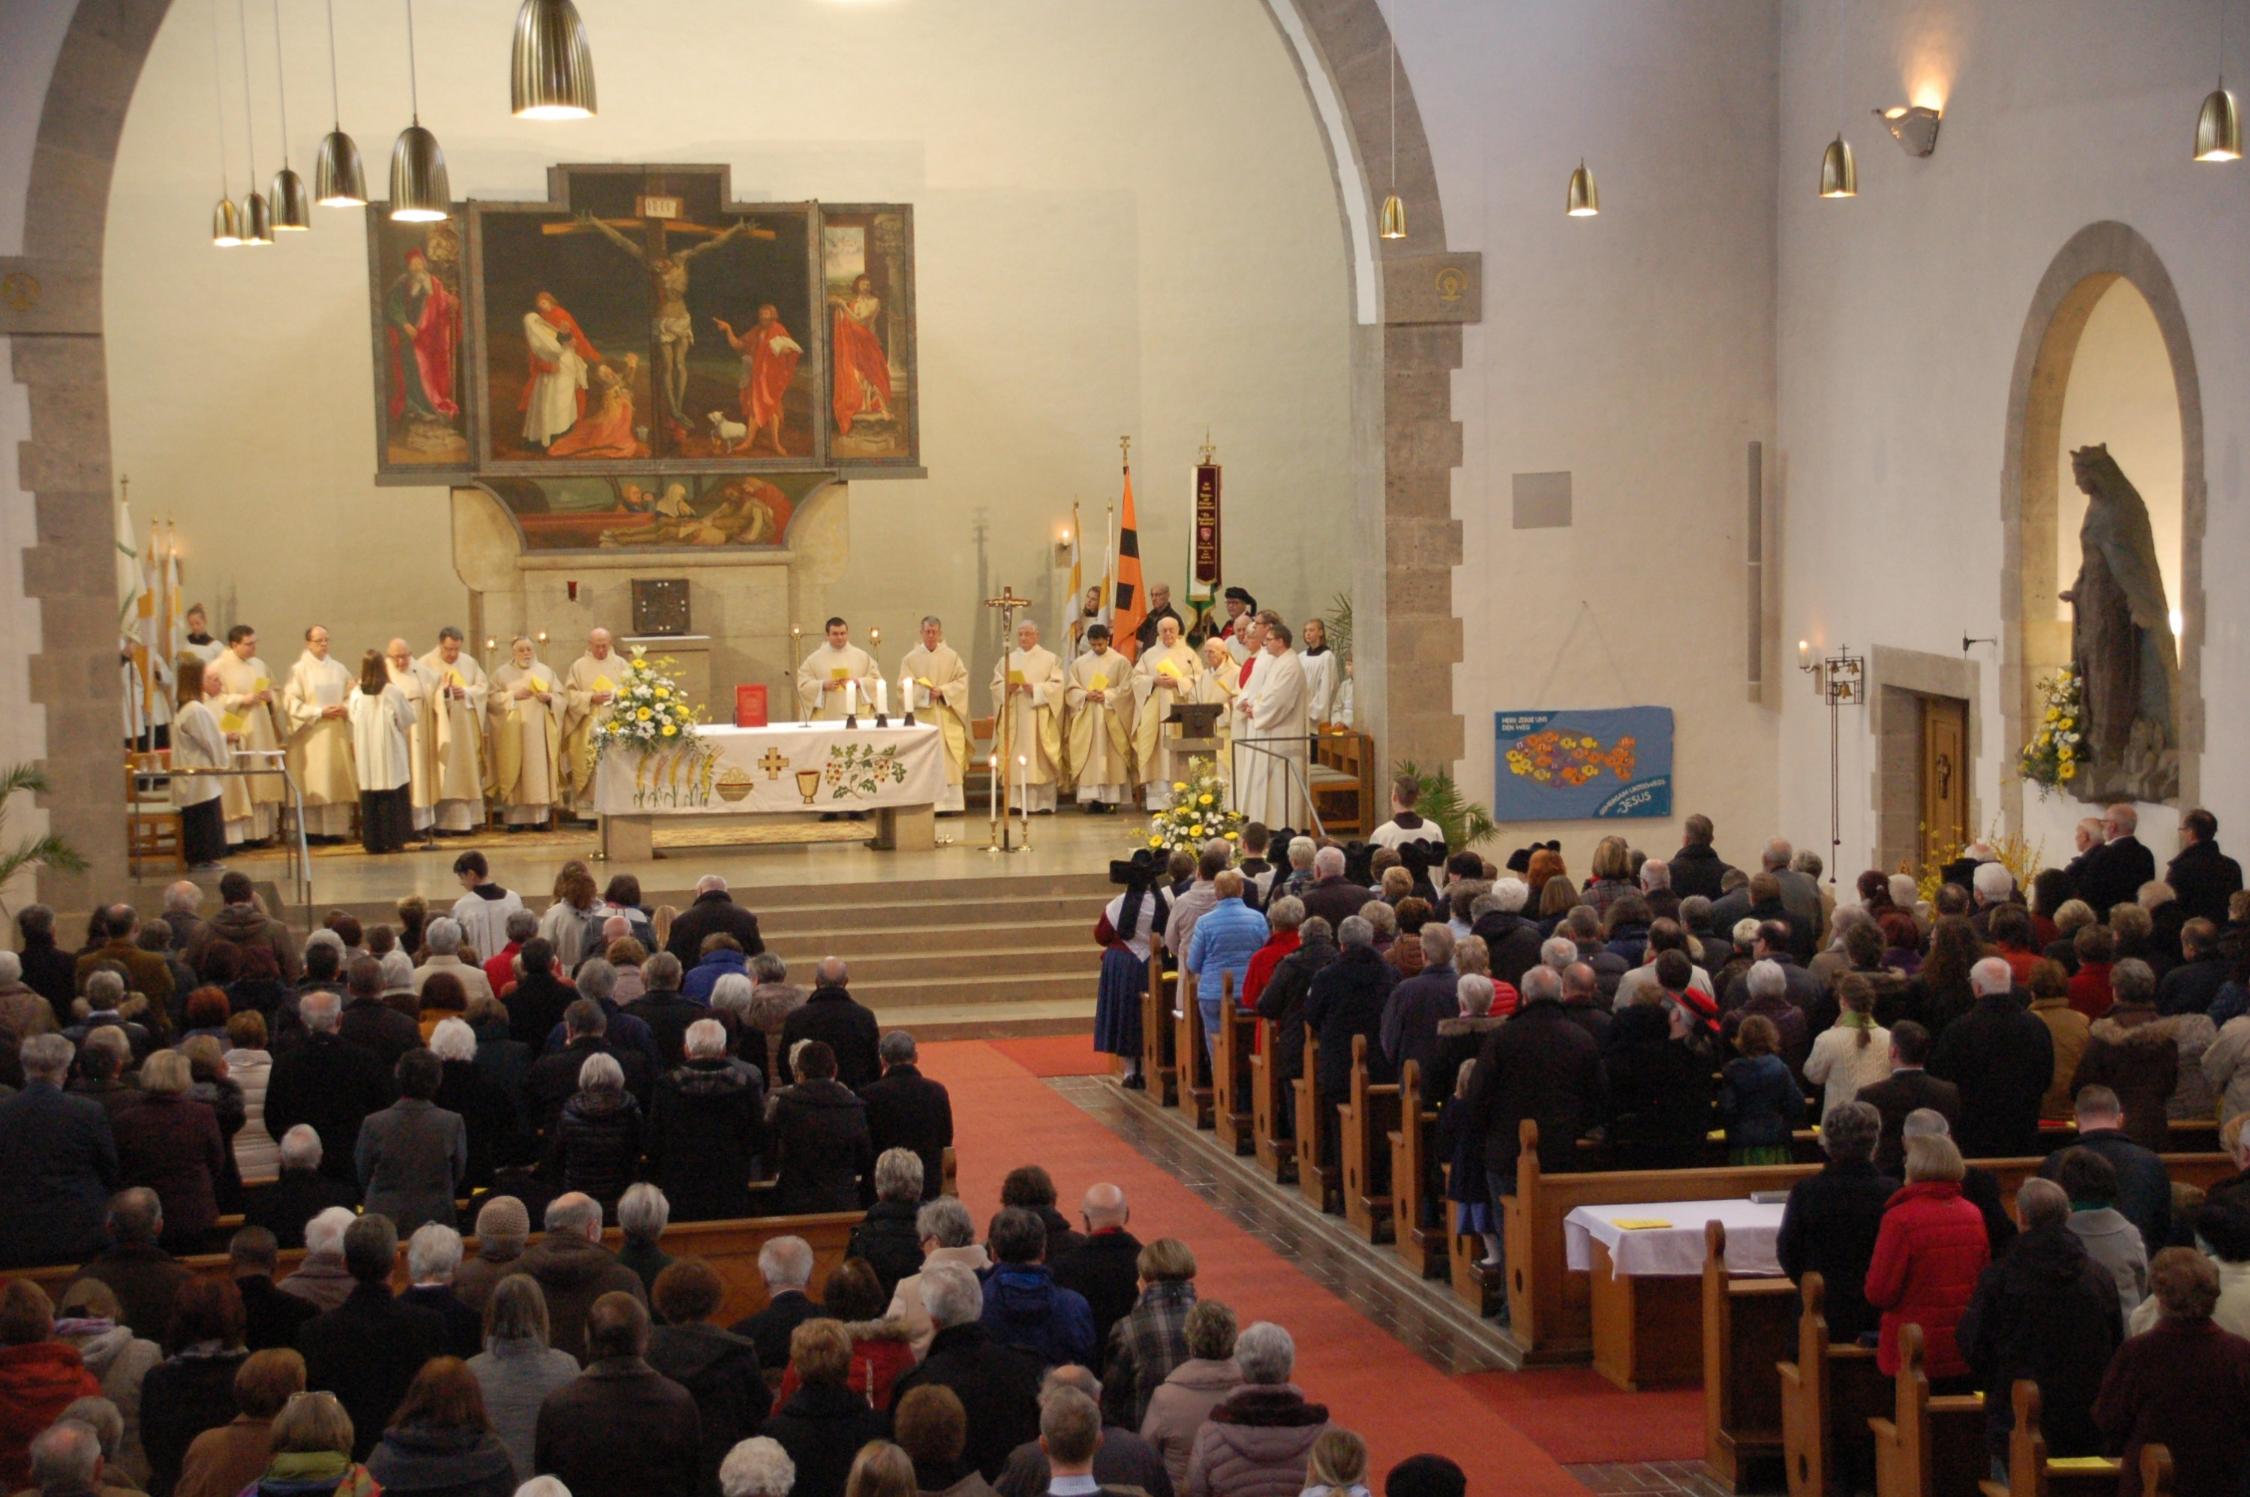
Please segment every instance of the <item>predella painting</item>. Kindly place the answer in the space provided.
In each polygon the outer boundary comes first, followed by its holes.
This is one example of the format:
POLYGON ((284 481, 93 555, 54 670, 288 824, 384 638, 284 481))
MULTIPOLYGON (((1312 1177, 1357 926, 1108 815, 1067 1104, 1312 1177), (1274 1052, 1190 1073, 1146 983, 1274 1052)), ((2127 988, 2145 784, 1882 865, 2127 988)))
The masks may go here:
POLYGON ((369 210, 375 353, 379 476, 412 476, 425 481, 471 468, 470 416, 463 357, 465 323, 460 209, 453 219, 434 223, 393 223, 379 203, 369 210))
POLYGON ((525 550, 776 548, 784 546, 789 525, 800 507, 832 477, 817 473, 760 473, 729 475, 707 474, 511 477, 486 477, 479 483, 510 511, 523 535, 525 550))

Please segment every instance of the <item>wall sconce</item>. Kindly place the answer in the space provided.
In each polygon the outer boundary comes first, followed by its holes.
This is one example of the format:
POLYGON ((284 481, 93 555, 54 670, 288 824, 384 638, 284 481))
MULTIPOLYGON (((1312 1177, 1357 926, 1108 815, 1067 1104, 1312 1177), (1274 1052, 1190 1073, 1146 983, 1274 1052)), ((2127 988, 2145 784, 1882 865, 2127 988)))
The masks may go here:
POLYGON ((1055 544, 1055 561, 1057 566, 1066 566, 1070 563, 1073 533, 1070 527, 1066 526, 1059 531, 1055 544))
POLYGON ((1830 752, 1831 848, 1827 869, 1831 884, 1835 885, 1840 862, 1841 833, 1840 760, 1840 725, 1842 709, 1865 706, 1865 657, 1851 654, 1848 645, 1841 645, 1820 663, 1818 680, 1825 680, 1823 695, 1830 712, 1830 752))
POLYGON ((1799 670, 1812 676, 1812 683, 1816 696, 1824 696, 1825 688, 1820 663, 1813 658, 1809 641, 1801 638, 1796 642, 1797 666, 1799 670))
POLYGON ((1910 157, 1927 158, 1934 152, 1942 116, 1939 109, 1921 105, 1899 105, 1873 111, 1910 157))

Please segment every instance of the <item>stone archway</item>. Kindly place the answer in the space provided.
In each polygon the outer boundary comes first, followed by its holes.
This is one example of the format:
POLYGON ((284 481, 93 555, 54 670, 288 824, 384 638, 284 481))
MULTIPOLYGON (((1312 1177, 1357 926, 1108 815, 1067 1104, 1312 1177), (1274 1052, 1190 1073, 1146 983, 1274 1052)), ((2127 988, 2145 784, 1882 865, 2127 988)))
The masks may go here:
MULTIPOLYGON (((83 908, 125 881, 124 780, 113 754, 122 713, 114 637, 113 482, 100 272, 112 169, 130 98, 171 0, 78 0, 47 88, 27 187, 24 255, 0 260, 0 332, 12 338, 12 373, 28 394, 31 436, 19 449, 19 485, 32 496, 36 541, 23 552, 25 593, 39 608, 42 646, 31 662, 31 697, 45 714, 48 826, 87 857, 85 874, 41 873, 40 897, 66 909, 83 908)), ((1464 726, 1453 704, 1452 666, 1462 659, 1462 626, 1452 609, 1452 570, 1461 558, 1461 525, 1451 517, 1451 473, 1461 460, 1461 426, 1450 417, 1450 375, 1462 362, 1462 324, 1477 319, 1482 283, 1475 255, 1447 255, 1435 170, 1408 74, 1397 74, 1396 181, 1416 237, 1400 243, 1356 239, 1354 257, 1374 253, 1380 272, 1381 325, 1354 330, 1354 371, 1359 537, 1353 576, 1358 625, 1359 698, 1389 757, 1450 764, 1462 755, 1464 726)), ((1287 38, 1318 100, 1341 111, 1345 139, 1328 129, 1343 218, 1364 231, 1377 210, 1359 163, 1392 150, 1390 30, 1377 0, 1268 0, 1298 23, 1287 38)))
MULTIPOLYGON (((2040 280, 2024 323, 2010 389, 2001 495, 2004 542, 2001 582, 2003 766, 2028 735, 2031 694, 2037 673, 2069 657, 2068 624, 2056 622, 2058 580, 2056 491, 2063 404, 2080 337, 2098 300, 2121 279, 2145 299, 2164 342, 2176 393, 2181 427, 2181 672, 2177 709, 2180 746, 2179 804, 2198 802, 2205 719, 2200 671, 2205 622, 2202 550, 2207 500, 2200 386, 2186 316, 2171 278, 2151 243, 2127 224, 2101 220, 2078 231, 2059 251, 2040 280)), ((2004 800, 2009 830, 2021 832, 2024 818, 2021 782, 2004 800)))

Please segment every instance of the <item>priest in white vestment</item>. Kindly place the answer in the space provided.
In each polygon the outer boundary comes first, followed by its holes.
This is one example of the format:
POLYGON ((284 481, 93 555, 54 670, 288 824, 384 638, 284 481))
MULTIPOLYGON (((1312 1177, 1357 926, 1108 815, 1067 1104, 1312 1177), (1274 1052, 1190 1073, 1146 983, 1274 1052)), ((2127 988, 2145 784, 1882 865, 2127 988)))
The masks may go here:
POLYGON ((511 643, 511 662, 493 672, 493 786, 506 826, 546 825, 562 796, 560 754, 564 692, 556 672, 537 659, 531 639, 518 635, 511 643))
POLYGON ((1328 645, 1324 620, 1313 618, 1305 622, 1302 633, 1304 648, 1300 656, 1300 664, 1306 680, 1307 708, 1308 721, 1315 730, 1333 720, 1336 702, 1342 681, 1341 659, 1328 645))
POLYGON ((1155 643, 1143 650, 1132 671, 1135 756, 1150 812, 1168 809, 1174 801, 1173 783, 1185 776, 1188 756, 1170 746, 1181 737, 1181 728, 1168 722, 1175 705, 1202 700, 1197 691, 1204 673, 1196 652, 1182 638, 1179 618, 1169 614, 1159 617, 1155 643))
POLYGON ((1237 775, 1233 804, 1247 818, 1273 827, 1303 825, 1309 757, 1305 678, 1299 658, 1290 650, 1294 639, 1285 624, 1268 622, 1251 677, 1235 699, 1237 775))
POLYGON ((225 849, 224 823, 220 802, 224 791, 221 777, 180 773, 192 769, 223 769, 232 763, 232 750, 217 717, 204 702, 204 663, 197 658, 183 661, 179 674, 179 705, 174 718, 170 747, 172 774, 169 781, 174 805, 182 815, 182 854, 193 872, 219 870, 225 849))
POLYGON ((305 833, 318 840, 340 840, 349 833, 351 813, 360 793, 352 756, 353 743, 346 700, 355 683, 353 674, 331 656, 328 630, 317 624, 305 631, 305 649, 291 670, 283 691, 282 706, 289 728, 288 763, 304 807, 305 833))
POLYGON ((473 655, 463 649, 463 635, 451 626, 441 629, 437 647, 419 662, 430 673, 437 704, 433 740, 434 830, 456 834, 481 829, 487 817, 484 790, 489 679, 473 655))
POLYGON ((386 657, 370 650, 363 656, 360 674, 345 706, 359 780, 362 850, 379 854, 400 851, 412 834, 411 797, 411 734, 417 711, 402 691, 392 683, 386 657))
POLYGON ((1084 631, 1088 649, 1071 663, 1066 680, 1066 758, 1077 801, 1091 813, 1103 814, 1132 801, 1134 704, 1129 661, 1111 647, 1110 630, 1102 623, 1092 623, 1084 631))
POLYGON ((565 694, 561 756, 566 806, 581 807, 590 804, 590 786, 593 772, 592 737, 594 730, 611 716, 612 704, 624 676, 623 661, 615 651, 611 631, 596 627, 588 635, 586 652, 574 662, 564 681, 565 694))
POLYGON ((427 838, 434 827, 436 796, 436 749, 438 709, 437 676, 431 669, 414 660, 407 640, 394 637, 384 650, 388 682, 401 693, 414 714, 408 733, 408 798, 410 831, 427 838))
POLYGON ((900 666, 900 704, 916 713, 917 721, 937 726, 941 733, 947 761, 947 782, 935 809, 939 812, 962 812, 965 804, 963 791, 970 741, 968 669, 959 655, 944 639, 942 621, 933 614, 921 620, 920 643, 906 654, 900 666))
POLYGON ((1011 810, 1039 813, 1056 809, 1056 786, 1062 775, 1061 721, 1065 680, 1059 658, 1039 644, 1039 627, 1026 618, 1016 628, 1017 645, 996 666, 990 689, 999 718, 995 728, 995 751, 1002 756, 1001 772, 1007 776, 1011 810))
POLYGON ((843 721, 855 709, 872 715, 874 700, 874 684, 881 672, 870 654, 850 642, 850 627, 841 617, 830 617, 825 624, 826 640, 800 664, 797 677, 798 705, 801 721, 843 721))
MULTIPOLYGON (((264 661, 258 656, 256 631, 249 625, 236 625, 229 631, 227 649, 207 668, 206 679, 221 726, 235 746, 235 766, 264 769, 280 767, 269 755, 282 747, 276 685, 264 661)), ((277 774, 227 778, 221 792, 229 846, 265 841, 274 835, 285 790, 277 774)))
MULTIPOLYGON (((1224 639, 1212 635, 1203 645, 1204 668, 1196 681, 1192 701, 1219 705, 1222 709, 1217 716, 1214 735, 1219 742, 1215 757, 1218 774, 1223 781, 1232 785, 1234 768, 1231 746, 1236 724, 1234 705, 1237 696, 1240 667, 1224 639)), ((1182 755, 1181 768, 1186 767, 1182 755)))

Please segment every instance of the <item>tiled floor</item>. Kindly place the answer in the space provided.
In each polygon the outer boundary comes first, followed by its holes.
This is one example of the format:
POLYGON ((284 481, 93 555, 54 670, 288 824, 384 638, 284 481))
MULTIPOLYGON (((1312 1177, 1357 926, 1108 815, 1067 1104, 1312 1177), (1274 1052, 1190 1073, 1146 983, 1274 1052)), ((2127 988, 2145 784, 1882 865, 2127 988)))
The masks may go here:
POLYGON ((1688 1494, 1692 1497, 1732 1497, 1731 1490, 1713 1477, 1701 1462, 1668 1462, 1631 1465, 1597 1464, 1565 1467, 1592 1492, 1608 1497, 1625 1497, 1629 1494, 1688 1494))

